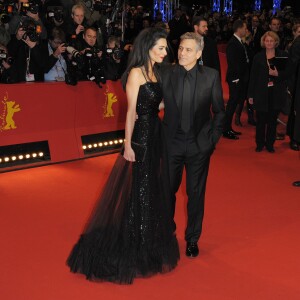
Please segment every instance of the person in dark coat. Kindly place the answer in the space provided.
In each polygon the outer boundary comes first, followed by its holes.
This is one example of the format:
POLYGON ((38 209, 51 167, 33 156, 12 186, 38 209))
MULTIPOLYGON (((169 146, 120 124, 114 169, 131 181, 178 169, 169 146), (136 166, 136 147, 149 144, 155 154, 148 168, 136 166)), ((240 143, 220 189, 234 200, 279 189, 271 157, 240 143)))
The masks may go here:
MULTIPOLYGON (((289 51, 289 57, 286 69, 287 76, 291 76, 294 80, 293 79, 293 84, 289 87, 291 91, 294 103, 294 110, 295 118, 293 138, 296 142, 300 143, 300 35, 294 41, 289 51)), ((297 187, 300 187, 300 181, 296 181, 292 184, 297 187)))
POLYGON ((199 60, 199 64, 201 64, 205 66, 210 67, 218 71, 220 76, 221 72, 220 67, 220 63, 217 46, 216 42, 210 37, 208 35, 208 25, 207 20, 200 16, 195 16, 193 19, 193 24, 194 32, 199 35, 201 39, 203 39, 204 43, 204 47, 203 49, 202 54, 199 60))
POLYGON ((256 127, 256 152, 261 152, 265 146, 269 153, 275 153, 274 144, 276 137, 276 125, 278 115, 283 106, 287 96, 287 83, 280 75, 276 67, 276 57, 282 57, 287 56, 287 53, 277 48, 280 40, 278 36, 275 32, 269 31, 262 36, 261 41, 262 51, 255 55, 252 65, 248 90, 248 96, 250 104, 254 104, 256 111, 257 124, 256 127))

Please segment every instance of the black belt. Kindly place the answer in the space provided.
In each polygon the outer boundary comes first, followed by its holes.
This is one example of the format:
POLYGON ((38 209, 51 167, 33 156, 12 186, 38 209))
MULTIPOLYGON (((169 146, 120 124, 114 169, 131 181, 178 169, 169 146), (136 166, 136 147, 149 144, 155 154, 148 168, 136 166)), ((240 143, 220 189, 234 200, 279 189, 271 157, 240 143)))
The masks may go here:
POLYGON ((148 114, 138 115, 137 122, 138 120, 143 121, 147 121, 154 118, 158 117, 158 114, 156 113, 152 113, 154 114, 148 114))

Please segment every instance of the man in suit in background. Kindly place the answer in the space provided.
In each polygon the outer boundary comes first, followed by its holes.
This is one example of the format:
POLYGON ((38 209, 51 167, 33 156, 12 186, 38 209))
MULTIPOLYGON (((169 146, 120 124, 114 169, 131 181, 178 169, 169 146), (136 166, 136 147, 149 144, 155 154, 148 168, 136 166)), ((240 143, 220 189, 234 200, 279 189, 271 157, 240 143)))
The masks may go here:
POLYGON ((193 24, 194 32, 200 36, 204 43, 204 47, 202 53, 202 54, 199 60, 199 64, 203 64, 205 66, 210 67, 218 71, 221 76, 220 63, 217 46, 216 42, 211 38, 207 36, 208 32, 208 24, 206 20, 202 17, 200 16, 196 16, 194 17, 193 18, 193 24))
MULTIPOLYGON (((300 35, 294 41, 289 51, 289 55, 288 62, 285 71, 287 78, 291 79, 289 81, 289 88, 291 92, 294 102, 295 123, 294 126, 294 134, 293 138, 296 142, 300 143, 300 35)), ((300 187, 300 181, 296 181, 292 184, 297 187, 300 187)))
MULTIPOLYGON (((187 257, 196 257, 199 252, 197 243, 201 235, 204 210, 204 202, 207 176, 209 167, 210 157, 222 133, 224 113, 224 107, 220 77, 216 70, 197 64, 197 60, 202 56, 203 42, 197 34, 189 32, 182 35, 178 53, 179 65, 172 65, 162 71, 163 96, 165 108, 163 123, 163 140, 166 144, 168 168, 169 173, 171 192, 171 208, 174 219, 176 197, 182 178, 183 168, 186 168, 186 189, 188 197, 188 219, 185 237, 187 243, 186 252, 187 257)), ((174 222, 174 231, 176 226, 174 222)))
POLYGON ((232 121, 234 113, 238 104, 242 103, 246 98, 248 81, 249 79, 249 59, 246 48, 241 39, 246 36, 247 25, 245 21, 240 20, 236 20, 233 25, 234 34, 228 43, 226 50, 227 65, 228 65, 226 76, 226 80, 229 86, 229 99, 226 108, 225 125, 224 123, 223 137, 235 140, 239 139, 238 135, 242 133, 232 130, 232 121))
POLYGON ((253 15, 252 19, 251 20, 251 30, 252 39, 249 45, 252 51, 252 55, 254 56, 256 54, 261 50, 262 50, 261 43, 261 38, 264 33, 264 31, 260 25, 259 19, 257 15, 253 15))

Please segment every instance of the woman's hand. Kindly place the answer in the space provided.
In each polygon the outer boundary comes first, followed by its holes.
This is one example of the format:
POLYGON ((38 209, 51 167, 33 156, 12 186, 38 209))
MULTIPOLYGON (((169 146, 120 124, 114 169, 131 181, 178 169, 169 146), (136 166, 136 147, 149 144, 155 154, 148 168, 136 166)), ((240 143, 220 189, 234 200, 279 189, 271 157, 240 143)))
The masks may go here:
POLYGON ((269 74, 270 76, 274 76, 277 77, 278 76, 278 72, 275 66, 274 65, 274 69, 269 68, 269 74))
POLYGON ((133 150, 130 145, 128 145, 125 141, 125 145, 123 157, 128 161, 135 162, 135 154, 133 150))

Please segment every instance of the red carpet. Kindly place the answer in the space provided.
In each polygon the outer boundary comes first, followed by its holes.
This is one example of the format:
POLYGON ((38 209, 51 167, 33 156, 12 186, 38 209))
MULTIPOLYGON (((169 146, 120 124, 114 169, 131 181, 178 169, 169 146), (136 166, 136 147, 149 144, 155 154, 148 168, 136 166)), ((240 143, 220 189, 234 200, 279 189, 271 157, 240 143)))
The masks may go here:
POLYGON ((0 236, 1 240, 0 257, 0 298, 6 300, 32 300, 151 299, 260 299, 300 299, 300 189, 291 186, 291 182, 300 178, 300 165, 299 154, 288 149, 288 141, 276 142, 276 154, 270 154, 266 152, 254 153, 254 127, 245 126, 240 141, 222 140, 212 158, 206 197, 206 211, 203 234, 200 243, 200 256, 193 260, 185 258, 183 234, 186 217, 185 207, 186 203, 184 182, 178 194, 177 213, 178 234, 182 257, 177 268, 169 274, 159 275, 146 279, 137 279, 132 286, 120 286, 109 283, 94 283, 86 281, 83 276, 71 274, 65 265, 65 261, 85 222, 96 198, 115 159, 115 155, 106 156, 68 163, 0 174, 0 236))

